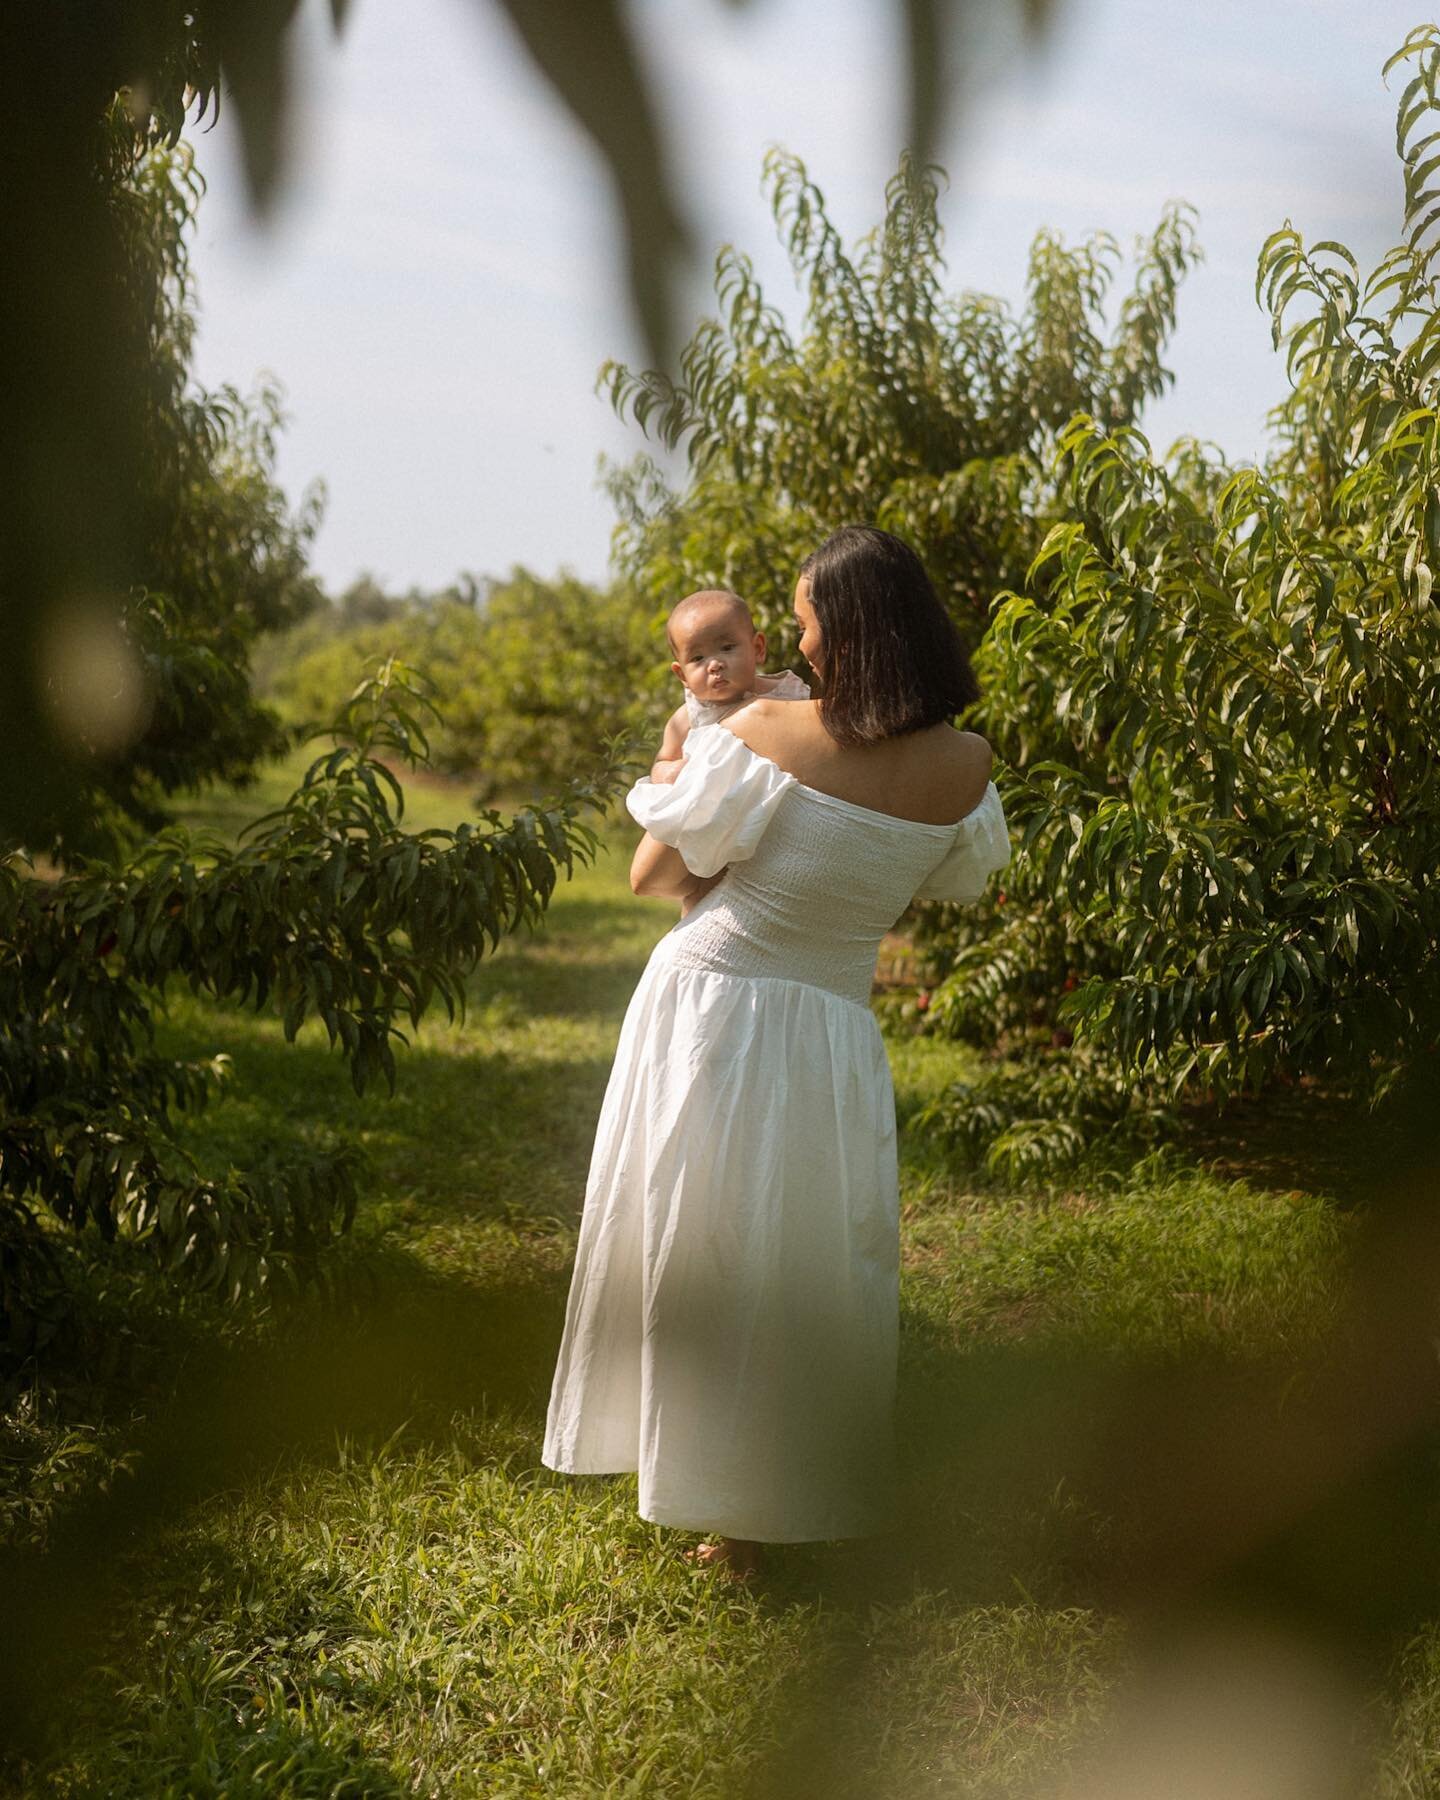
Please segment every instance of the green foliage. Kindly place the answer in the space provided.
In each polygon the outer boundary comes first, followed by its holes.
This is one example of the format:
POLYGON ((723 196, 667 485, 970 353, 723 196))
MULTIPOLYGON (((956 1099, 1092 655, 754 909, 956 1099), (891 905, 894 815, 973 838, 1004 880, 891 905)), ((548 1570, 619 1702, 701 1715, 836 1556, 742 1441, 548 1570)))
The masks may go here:
POLYGON ((1114 240, 1100 233, 1073 250, 1042 231, 1032 247, 1023 314, 986 295, 946 292, 938 207, 940 172, 905 157, 887 189, 884 223, 848 252, 798 158, 772 150, 764 168, 774 217, 805 298, 804 328, 796 338, 762 293, 748 258, 728 247, 719 254, 715 280, 721 316, 702 325, 681 356, 679 381, 609 363, 600 376, 617 409, 670 446, 685 444, 691 475, 683 495, 671 494, 645 459, 611 477, 622 520, 616 543, 621 565, 656 610, 699 584, 730 586, 750 600, 764 629, 784 633, 796 566, 823 537, 845 521, 874 521, 913 541, 967 636, 977 639, 996 589, 1020 583, 1054 506, 1046 453, 1054 433, 1079 409, 1120 428, 1171 379, 1161 360, 1173 324, 1179 282, 1198 257, 1187 208, 1171 208, 1142 252, 1133 289, 1120 303, 1112 331, 1104 316, 1119 256, 1114 240))
POLYGON ((164 824, 166 796, 209 781, 242 781, 290 742, 274 712, 255 701, 249 679, 251 647, 259 635, 288 625, 318 605, 322 597, 305 564, 321 506, 318 489, 293 514, 273 475, 281 416, 279 392, 272 384, 248 399, 229 387, 204 392, 191 382, 189 369, 196 322, 188 242, 204 187, 187 144, 152 149, 128 161, 129 125, 117 106, 108 125, 119 164, 112 196, 127 257, 129 285, 142 300, 148 359, 138 423, 145 440, 132 474, 132 505, 144 531, 136 579, 119 609, 120 639, 106 638, 96 613, 82 619, 79 653, 83 668, 85 635, 109 668, 109 686, 130 687, 137 722, 114 742, 93 741, 82 688, 74 700, 72 728, 96 755, 78 814, 73 793, 66 818, 40 821, 26 839, 30 848, 112 849, 164 824))
POLYGON ((284 1160, 258 1146, 244 1168, 206 1174, 175 1140, 174 1115, 204 1105, 229 1059, 178 1060, 153 1053, 154 1014, 170 981, 183 978, 193 992, 281 1013, 288 1040, 313 1013, 347 1062, 358 1095, 381 1077, 393 1092, 401 1017, 414 1026, 438 999, 452 1018, 464 1004, 464 974, 511 929, 540 915, 561 872, 593 852, 596 837, 584 814, 604 807, 620 777, 614 764, 552 804, 505 821, 492 811, 454 830, 403 831, 403 791, 380 755, 417 760, 426 755, 425 702, 410 672, 392 663, 360 688, 336 726, 343 743, 315 761, 284 808, 256 822, 237 849, 172 828, 122 866, 82 861, 56 880, 40 880, 18 853, 0 863, 0 1305, 0 1375, 29 1361, 57 1327, 54 1239, 41 1222, 142 1244, 165 1268, 230 1297, 312 1269, 318 1252, 353 1216, 358 1157, 354 1144, 330 1144, 284 1160))
MULTIPOLYGON (((1440 550, 1440 320, 1436 307, 1433 161, 1440 30, 1421 28, 1391 61, 1416 67, 1399 103, 1398 141, 1405 172, 1406 237, 1365 280, 1343 244, 1306 245, 1288 222, 1261 249, 1256 287, 1287 361, 1292 391, 1272 416, 1280 446, 1266 467, 1231 471, 1193 446, 1168 467, 1137 432, 1081 414, 1059 436, 1054 473, 1065 516, 1049 530, 1018 591, 1001 595, 979 662, 986 695, 978 720, 1012 770, 1005 795, 1019 843, 1000 906, 950 938, 932 1014, 960 1029, 1022 1032, 1037 1017, 1076 1039, 1049 1081, 1051 1114, 1068 1084, 1073 1143, 1095 1135, 1076 1121, 1102 1088, 1135 1109, 1196 1089, 1222 1097, 1298 1073, 1326 1071, 1378 1094, 1401 1068, 1436 1051, 1440 826, 1440 617, 1432 591, 1440 550)), ((1018 1119, 992 1139, 990 1157, 1015 1170, 1038 1126, 1018 1119)))
POLYGON ((480 666, 483 626, 475 609, 449 597, 392 599, 375 590, 374 596, 349 604, 350 595, 323 607, 292 628, 262 643, 257 661, 257 684, 266 698, 293 728, 306 728, 337 713, 367 671, 392 658, 423 673, 439 715, 430 734, 431 759, 436 767, 454 772, 465 767, 452 753, 455 730, 467 710, 463 691, 480 666))
POLYGON ((608 740, 631 727, 656 726, 654 697, 659 679, 670 680, 661 634, 633 593, 621 584, 601 591, 566 575, 547 581, 517 568, 507 580, 489 584, 469 603, 454 594, 391 603, 388 617, 346 629, 344 613, 313 615, 266 652, 273 669, 268 691, 284 715, 294 721, 329 716, 363 669, 396 654, 430 678, 442 716, 432 749, 435 766, 477 777, 485 794, 545 791, 594 763, 608 740))
POLYGON ((568 577, 546 582, 519 569, 490 592, 483 612, 483 637, 478 665, 457 696, 460 707, 454 742, 456 757, 481 770, 495 786, 510 787, 552 783, 592 761, 601 742, 644 719, 648 680, 657 670, 669 681, 663 638, 633 594, 621 585, 600 592, 568 577))
POLYGON ((133 125, 115 108, 106 138, 115 162, 109 195, 146 344, 138 455, 128 475, 144 573, 121 606, 122 640, 106 639, 97 614, 75 617, 73 670, 59 670, 55 692, 98 757, 63 808, 39 809, 24 843, 0 838, 0 1382, 30 1364, 64 1325, 75 1293, 65 1258, 100 1238, 139 1247, 164 1270, 229 1298, 314 1269, 319 1251, 353 1216, 359 1159, 355 1144, 320 1141, 295 1158, 247 1144, 242 1166, 205 1170, 180 1146, 176 1118, 202 1106, 229 1071, 226 1056, 181 1060, 155 1052, 154 1017, 171 983, 281 1015, 289 1038, 314 1014, 347 1061, 357 1094, 396 1077, 393 1043, 438 1000, 454 1015, 467 970, 508 931, 540 914, 559 876, 595 843, 584 812, 604 806, 619 776, 603 732, 566 763, 569 792, 507 822, 490 810, 453 832, 403 830, 401 789, 383 759, 425 760, 432 707, 411 670, 390 659, 376 678, 350 677, 339 700, 339 746, 313 763, 296 793, 233 848, 164 827, 166 796, 215 781, 242 781, 293 735, 250 691, 250 646, 313 611, 321 597, 305 566, 317 501, 292 514, 273 478, 278 398, 195 391, 188 375, 194 329, 187 242, 201 188, 186 145, 135 154, 133 125), (129 681, 148 716, 120 745, 102 743, 86 699, 129 681))
POLYGON ((1088 1153, 1088 1166, 1099 1167, 1104 1159, 1095 1152, 1112 1137, 1123 1161, 1129 1161, 1140 1144, 1158 1142, 1170 1120, 1154 1095, 1136 1088, 1123 1072, 1081 1046, 1061 1058, 1034 1051, 1024 1060, 988 1069, 975 1078, 954 1083, 917 1117, 917 1125, 940 1129, 953 1145, 1009 1180, 1024 1184, 1088 1153))

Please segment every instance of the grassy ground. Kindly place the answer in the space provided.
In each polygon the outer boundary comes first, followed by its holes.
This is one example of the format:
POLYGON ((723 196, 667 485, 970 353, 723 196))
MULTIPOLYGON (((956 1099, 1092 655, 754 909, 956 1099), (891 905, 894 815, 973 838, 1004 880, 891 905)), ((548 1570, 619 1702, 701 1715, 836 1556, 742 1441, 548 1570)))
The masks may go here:
MULTIPOLYGON (((175 1053, 229 1050, 235 1091, 188 1132, 198 1154, 240 1160, 261 1140, 330 1131, 363 1143, 372 1161, 368 1200, 327 1295, 228 1320, 192 1306, 128 1318, 141 1370, 66 1432, 39 1423, 14 1475, 16 1530, 50 1528, 60 1650, 73 1680, 39 1695, 28 1762, 11 1764, 11 1792, 113 1796, 992 1795, 1040 1792, 1096 1725, 1135 1636, 1096 1571, 1115 1566, 1117 1524, 1065 1483, 1078 1441, 1102 1432, 1129 1390, 1114 1376, 1196 1355, 1228 1368, 1284 1368, 1326 1319, 1345 1217, 1326 1195, 1255 1186, 1174 1158, 1048 1196, 1001 1194, 967 1179, 937 1146, 903 1133, 902 1530, 873 1545, 783 1547, 757 1591, 734 1592, 681 1560, 685 1538, 637 1519, 633 1477, 564 1479, 541 1468, 538 1451, 591 1135, 626 998, 670 909, 630 897, 621 852, 561 888, 543 932, 511 941, 473 978, 465 1023, 427 1027, 403 1061, 396 1099, 358 1101, 316 1027, 287 1047, 276 1023, 175 998, 163 1036, 175 1053)), ((1432 1793, 1440 1650, 1413 1633, 1406 1663, 1375 1702, 1372 1792, 1391 1797, 1432 1793)), ((897 1034, 890 1046, 902 1124, 958 1070, 955 1047, 897 1034)), ((464 790, 412 789, 415 824, 452 822, 464 790)), ((279 793, 278 771, 264 792, 192 814, 226 828, 279 793)))

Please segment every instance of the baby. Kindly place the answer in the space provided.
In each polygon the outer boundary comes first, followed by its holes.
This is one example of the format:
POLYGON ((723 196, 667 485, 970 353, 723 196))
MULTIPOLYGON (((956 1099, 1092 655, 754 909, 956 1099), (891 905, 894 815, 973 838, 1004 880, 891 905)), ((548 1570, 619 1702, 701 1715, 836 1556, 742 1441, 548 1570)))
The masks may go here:
POLYGON ((758 695, 785 700, 809 699, 809 686, 788 670, 771 676, 757 669, 766 649, 765 635, 755 629, 747 604, 737 595, 724 590, 701 590, 682 599, 667 618, 667 637, 675 659, 670 666, 685 687, 684 704, 669 717, 650 777, 655 782, 673 782, 680 772, 687 735, 693 727, 717 722, 758 695))

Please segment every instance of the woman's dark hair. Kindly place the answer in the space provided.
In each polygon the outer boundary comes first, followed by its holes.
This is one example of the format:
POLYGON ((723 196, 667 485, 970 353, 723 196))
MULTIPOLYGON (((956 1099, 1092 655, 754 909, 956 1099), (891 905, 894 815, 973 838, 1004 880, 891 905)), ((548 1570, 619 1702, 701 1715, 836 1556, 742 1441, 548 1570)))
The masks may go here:
POLYGON ((848 525, 836 531, 800 565, 822 636, 824 665, 820 716, 831 736, 841 744, 860 744, 909 733, 952 718, 980 697, 965 645, 912 547, 876 526, 848 525))

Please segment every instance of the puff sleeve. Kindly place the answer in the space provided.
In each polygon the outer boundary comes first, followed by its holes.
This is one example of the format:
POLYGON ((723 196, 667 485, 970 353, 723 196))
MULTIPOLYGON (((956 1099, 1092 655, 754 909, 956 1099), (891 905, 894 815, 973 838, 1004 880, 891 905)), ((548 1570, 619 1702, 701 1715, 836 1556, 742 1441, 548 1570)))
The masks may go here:
POLYGON ((990 875, 1007 864, 1011 855, 1008 830, 999 796, 993 783, 989 783, 979 804, 960 822, 952 847, 925 879, 915 896, 916 900, 934 900, 973 903, 981 897, 990 875))
POLYGON ((703 878, 752 856, 787 788, 795 784, 794 777, 748 747, 737 735, 717 723, 692 729, 686 741, 684 761, 677 779, 668 785, 641 778, 626 795, 626 805, 633 818, 657 840, 678 850, 689 872, 703 878))

